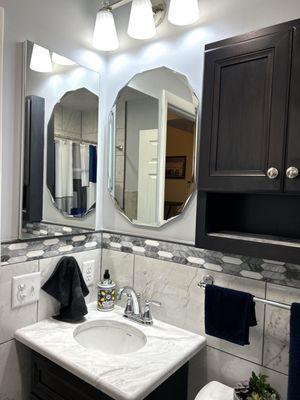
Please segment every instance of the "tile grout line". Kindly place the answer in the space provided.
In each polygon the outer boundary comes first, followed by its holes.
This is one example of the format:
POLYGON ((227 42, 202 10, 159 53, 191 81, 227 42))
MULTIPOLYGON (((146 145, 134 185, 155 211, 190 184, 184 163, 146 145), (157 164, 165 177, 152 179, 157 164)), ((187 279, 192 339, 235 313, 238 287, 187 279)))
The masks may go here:
POLYGON ((271 371, 287 377, 288 375, 282 372, 276 370, 272 368, 266 367, 258 363, 247 359, 239 356, 237 356, 231 353, 225 351, 221 349, 219 349, 213 346, 209 345, 207 345, 207 347, 217 351, 219 351, 225 354, 230 356, 247 362, 271 371))
POLYGON ((100 252, 100 263, 98 276, 98 280, 100 283, 102 274, 103 266, 103 245, 102 247, 103 241, 103 233, 101 233, 101 237, 100 250, 99 248, 100 252))
POLYGON ((3 344, 4 345, 10 342, 15 341, 15 339, 13 338, 6 340, 5 341, 0 343, 0 348, 3 344))
POLYGON ((132 286, 135 290, 135 276, 136 260, 136 256, 134 253, 133 258, 133 269, 132 284, 134 286, 132 286))
MULTIPOLYGON (((268 309, 267 305, 264 305, 264 312, 263 329, 262 346, 262 366, 265 367, 264 365, 265 357, 265 342, 266 324, 266 317, 267 309, 268 309)), ((265 285, 265 300, 267 297, 267 282, 265 285)))
MULTIPOLYGON (((39 298, 37 302, 36 317, 36 322, 38 322, 39 312, 40 295, 42 289, 41 288, 40 286, 39 298)), ((41 261, 42 260, 38 260, 38 272, 40 272, 41 275, 41 261)), ((42 278, 42 277, 40 274, 41 278, 42 278)))

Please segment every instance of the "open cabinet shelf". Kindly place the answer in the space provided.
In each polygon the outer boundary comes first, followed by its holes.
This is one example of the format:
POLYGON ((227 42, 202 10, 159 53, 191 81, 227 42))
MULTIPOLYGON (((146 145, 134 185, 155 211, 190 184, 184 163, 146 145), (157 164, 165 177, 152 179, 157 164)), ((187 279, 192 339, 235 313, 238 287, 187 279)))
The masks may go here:
POLYGON ((231 193, 215 193, 199 192, 196 246, 225 252, 296 263, 300 263, 300 197, 296 195, 276 194, 253 194, 231 193))

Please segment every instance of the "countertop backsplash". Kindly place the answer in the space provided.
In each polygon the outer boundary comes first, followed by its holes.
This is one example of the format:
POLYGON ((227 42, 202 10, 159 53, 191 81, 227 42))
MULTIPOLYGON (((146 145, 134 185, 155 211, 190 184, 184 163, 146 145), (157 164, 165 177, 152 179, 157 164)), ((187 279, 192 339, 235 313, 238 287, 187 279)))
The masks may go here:
MULTIPOLYGON (((107 232, 93 232, 95 233, 2 244, 2 266, 0 270, 0 291, 2 300, 1 319, 7 322, 0 328, 0 358, 6 357, 7 362, 0 365, 0 374, 2 368, 15 369, 14 379, 10 380, 9 375, 4 379, 2 393, 11 398, 20 398, 23 392, 28 390, 29 379, 28 372, 25 367, 28 360, 28 352, 12 339, 15 330, 54 315, 58 310, 59 304, 41 290, 39 302, 16 309, 11 309, 11 281, 14 276, 40 271, 42 276, 42 283, 48 279, 61 257, 65 255, 74 255, 81 267, 84 261, 95 260, 96 270, 87 303, 95 301, 97 294, 96 286, 104 270, 108 268, 118 287, 126 285, 133 286, 143 297, 161 301, 163 306, 159 309, 153 308, 153 317, 204 336, 204 291, 198 288, 197 283, 207 274, 213 275, 216 283, 221 286, 249 292, 256 296, 289 304, 300 298, 300 266, 198 249, 193 246, 107 232)), ((200 387, 210 380, 217 380, 232 386, 241 379, 246 379, 253 371, 266 373, 270 377, 270 381, 281 393, 284 400, 287 382, 289 338, 289 311, 261 304, 256 304, 258 326, 251 330, 251 346, 239 347, 211 337, 207 337, 207 348, 192 360, 189 375, 189 400, 193 400, 200 387)))

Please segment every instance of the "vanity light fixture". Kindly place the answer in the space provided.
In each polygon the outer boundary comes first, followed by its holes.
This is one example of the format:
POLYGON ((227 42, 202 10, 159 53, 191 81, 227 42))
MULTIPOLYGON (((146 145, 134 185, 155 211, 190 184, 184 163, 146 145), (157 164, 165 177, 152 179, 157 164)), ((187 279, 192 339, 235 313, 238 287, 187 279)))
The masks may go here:
POLYGON ((66 57, 60 55, 54 52, 52 54, 52 62, 59 65, 66 66, 71 66, 76 65, 76 63, 66 57))
POLYGON ((132 3, 130 16, 128 29, 128 33, 131 37, 136 39, 143 40, 149 39, 155 36, 156 32, 156 28, 155 23, 151 0, 133 0, 132 3))
POLYGON ((109 2, 105 2, 103 7, 97 14, 95 26, 94 30, 93 45, 95 48, 104 51, 112 51, 118 49, 119 45, 119 41, 117 33, 115 24, 114 17, 109 6, 109 2))
POLYGON ((200 14, 198 0, 171 0, 169 9, 168 18, 169 22, 174 25, 183 26, 190 25, 196 22, 199 18, 200 14))
MULTIPOLYGON (((97 15, 94 33, 93 46, 99 50, 108 51, 116 50, 119 46, 119 42, 112 10, 122 6, 131 2, 131 9, 128 28, 128 35, 135 39, 144 40, 153 38, 156 33, 156 28, 164 19, 167 7, 164 0, 105 0, 100 10, 97 15)), ((169 21, 174 25, 184 26, 194 24, 199 18, 200 14, 198 0, 170 0, 170 4, 168 16, 169 21)))
POLYGON ((45 73, 49 73, 53 71, 53 68, 50 54, 49 50, 41 46, 34 44, 30 62, 30 69, 37 72, 45 73))

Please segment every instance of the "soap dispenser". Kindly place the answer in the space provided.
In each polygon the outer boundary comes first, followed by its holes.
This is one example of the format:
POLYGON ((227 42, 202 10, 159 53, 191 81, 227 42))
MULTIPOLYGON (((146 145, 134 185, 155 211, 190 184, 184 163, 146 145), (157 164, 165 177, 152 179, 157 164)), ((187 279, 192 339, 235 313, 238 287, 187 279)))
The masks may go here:
POLYGON ((110 270, 106 269, 103 277, 103 281, 99 282, 97 286, 98 286, 98 295, 97 310, 105 312, 110 311, 114 309, 115 302, 115 298, 116 284, 111 280, 109 271, 110 270))

